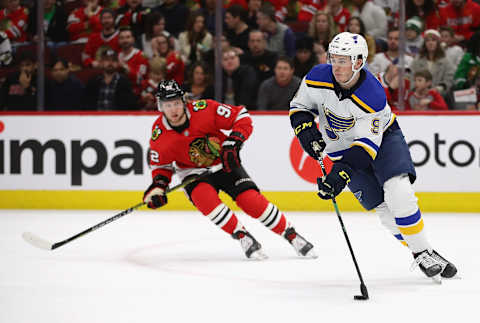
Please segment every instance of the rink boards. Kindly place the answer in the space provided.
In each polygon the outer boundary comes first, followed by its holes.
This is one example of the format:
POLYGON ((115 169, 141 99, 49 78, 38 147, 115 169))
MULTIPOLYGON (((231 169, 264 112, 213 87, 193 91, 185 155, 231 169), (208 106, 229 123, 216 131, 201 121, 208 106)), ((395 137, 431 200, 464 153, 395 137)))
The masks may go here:
MULTIPOLYGON (((146 160, 152 124, 156 117, 154 113, 50 114, 35 115, 2 113, 0 117, 0 208, 95 209, 124 209, 138 202, 151 180, 150 172, 146 160)), ((402 115, 398 117, 417 168, 418 179, 415 185, 422 208, 426 211, 439 212, 480 212, 480 113, 467 115, 402 115)), ((294 137, 287 114, 268 115, 253 114, 254 132, 241 151, 242 161, 251 176, 270 199, 283 209, 292 210, 331 210, 331 203, 322 201, 315 194, 315 179, 319 171, 315 161, 305 155, 294 137)), ((193 209, 182 192, 173 192, 166 209, 193 209)), ((362 210, 351 193, 346 192, 337 199, 342 210, 362 210)))

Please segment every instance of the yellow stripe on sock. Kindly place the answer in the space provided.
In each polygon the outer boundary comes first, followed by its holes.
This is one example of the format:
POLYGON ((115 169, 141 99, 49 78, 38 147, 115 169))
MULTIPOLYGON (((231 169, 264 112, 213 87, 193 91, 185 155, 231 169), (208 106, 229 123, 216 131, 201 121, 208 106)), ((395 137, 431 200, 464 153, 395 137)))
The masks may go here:
POLYGON ((424 227, 424 224, 423 219, 419 219, 421 220, 416 224, 414 226, 406 227, 398 227, 402 235, 411 235, 416 234, 422 231, 424 227))

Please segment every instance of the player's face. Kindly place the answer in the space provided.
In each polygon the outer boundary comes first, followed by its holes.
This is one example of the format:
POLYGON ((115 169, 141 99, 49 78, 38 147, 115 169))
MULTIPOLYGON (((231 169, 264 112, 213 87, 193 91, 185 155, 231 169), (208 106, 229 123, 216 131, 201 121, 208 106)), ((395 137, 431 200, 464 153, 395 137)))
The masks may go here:
POLYGON ((186 116, 182 99, 176 97, 176 99, 165 101, 161 101, 161 109, 164 114, 169 122, 173 126, 178 126, 183 124, 186 120, 186 116))
POLYGON ((353 73, 352 68, 352 64, 351 60, 349 56, 332 54, 330 57, 330 62, 332 65, 332 70, 335 78, 337 82, 341 83, 345 83, 346 82, 351 78, 353 73))

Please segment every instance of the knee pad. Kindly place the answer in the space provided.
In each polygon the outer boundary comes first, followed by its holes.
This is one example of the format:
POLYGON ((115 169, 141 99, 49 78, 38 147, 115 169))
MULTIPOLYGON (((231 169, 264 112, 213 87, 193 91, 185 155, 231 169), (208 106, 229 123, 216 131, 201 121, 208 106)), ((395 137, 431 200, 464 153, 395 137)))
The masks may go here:
POLYGON ((417 199, 414 191, 409 179, 408 175, 400 175, 402 176, 397 176, 390 179, 385 182, 383 187, 384 191, 384 200, 387 205, 389 210, 393 213, 394 217, 399 218, 406 217, 411 215, 415 213, 418 209, 417 199))

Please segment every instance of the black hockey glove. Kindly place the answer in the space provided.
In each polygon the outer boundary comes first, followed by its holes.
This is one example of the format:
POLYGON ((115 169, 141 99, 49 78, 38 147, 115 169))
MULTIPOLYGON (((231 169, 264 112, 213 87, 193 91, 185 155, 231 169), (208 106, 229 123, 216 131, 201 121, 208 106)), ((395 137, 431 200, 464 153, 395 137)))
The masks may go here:
POLYGON ((312 158, 316 159, 320 158, 320 153, 325 149, 326 145, 319 130, 318 130, 314 121, 309 122, 304 122, 296 127, 294 130, 297 137, 304 151, 308 153, 312 158), (314 151, 313 147, 317 148, 314 151))
POLYGON ((350 181, 353 171, 348 165, 341 162, 334 163, 331 172, 324 178, 317 178, 318 190, 319 188, 318 196, 325 200, 331 199, 339 194, 345 187, 350 181))
POLYGON ((144 194, 143 201, 147 204, 148 208, 155 209, 164 206, 168 201, 166 194, 166 190, 168 185, 168 180, 162 177, 159 179, 155 179, 152 183, 147 189, 144 194))
POLYGON ((241 163, 239 152, 245 140, 245 138, 241 133, 237 132, 232 132, 229 137, 226 138, 222 145, 222 149, 220 155, 223 166, 223 170, 227 173, 231 172, 233 168, 239 167, 241 163))

